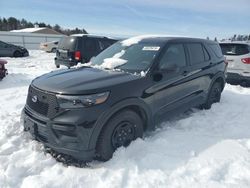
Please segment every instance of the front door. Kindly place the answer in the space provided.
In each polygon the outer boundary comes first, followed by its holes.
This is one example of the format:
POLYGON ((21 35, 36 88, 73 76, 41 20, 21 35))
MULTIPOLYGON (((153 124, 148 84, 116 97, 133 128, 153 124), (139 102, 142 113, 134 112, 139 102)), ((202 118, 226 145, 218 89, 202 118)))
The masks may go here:
POLYGON ((156 118, 158 116, 163 116, 167 112, 175 109, 181 106, 185 107, 185 104, 189 102, 189 96, 192 95, 192 81, 188 79, 188 77, 190 70, 190 66, 188 66, 184 45, 180 43, 169 44, 169 45, 165 50, 161 56, 159 62, 158 67, 156 72, 160 73, 162 77, 159 81, 155 81, 154 85, 151 89, 154 93, 154 106, 156 118))

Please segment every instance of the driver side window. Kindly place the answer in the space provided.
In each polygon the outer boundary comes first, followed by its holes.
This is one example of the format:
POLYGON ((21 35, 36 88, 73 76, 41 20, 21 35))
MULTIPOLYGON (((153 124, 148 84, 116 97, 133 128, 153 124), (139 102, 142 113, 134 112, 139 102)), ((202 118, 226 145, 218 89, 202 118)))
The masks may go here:
POLYGON ((186 60, 184 48, 183 44, 170 44, 168 48, 165 51, 160 61, 159 66, 160 69, 165 69, 169 67, 173 67, 174 66, 180 68, 186 66, 186 60))

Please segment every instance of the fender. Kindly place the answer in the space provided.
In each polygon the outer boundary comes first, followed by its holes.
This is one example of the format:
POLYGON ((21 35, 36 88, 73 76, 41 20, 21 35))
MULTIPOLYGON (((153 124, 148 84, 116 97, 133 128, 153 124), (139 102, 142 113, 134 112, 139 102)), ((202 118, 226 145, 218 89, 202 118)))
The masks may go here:
POLYGON ((208 89, 209 92, 212 86, 216 80, 216 79, 221 78, 223 79, 223 85, 222 92, 226 83, 225 73, 223 72, 219 72, 217 73, 213 76, 213 78, 209 87, 209 91, 208 89))
POLYGON ((113 105, 110 109, 106 111, 99 117, 94 126, 94 129, 91 135, 89 142, 89 149, 92 149, 96 147, 96 145, 99 135, 101 131, 104 126, 113 115, 119 111, 129 106, 134 105, 132 106, 137 106, 143 109, 146 114, 147 118, 147 125, 146 123, 147 130, 152 130, 154 127, 152 113, 148 106, 147 105, 142 99, 138 98, 130 98, 123 100, 113 105))

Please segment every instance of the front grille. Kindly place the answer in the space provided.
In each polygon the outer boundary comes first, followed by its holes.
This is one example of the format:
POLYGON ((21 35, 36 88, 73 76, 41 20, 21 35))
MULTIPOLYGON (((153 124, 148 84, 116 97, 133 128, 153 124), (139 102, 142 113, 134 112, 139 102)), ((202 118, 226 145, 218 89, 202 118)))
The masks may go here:
POLYGON ((49 118, 54 117, 57 112, 58 114, 59 108, 56 97, 55 95, 42 91, 31 86, 30 85, 29 89, 26 103, 30 109, 31 108, 34 111, 44 116, 49 118))

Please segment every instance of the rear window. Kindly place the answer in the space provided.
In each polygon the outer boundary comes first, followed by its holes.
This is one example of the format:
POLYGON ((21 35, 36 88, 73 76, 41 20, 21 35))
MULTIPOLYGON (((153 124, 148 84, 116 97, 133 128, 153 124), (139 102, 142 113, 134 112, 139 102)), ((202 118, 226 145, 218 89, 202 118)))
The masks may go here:
POLYGON ((197 64, 201 63, 205 61, 205 57, 203 48, 202 44, 198 43, 189 43, 191 44, 187 44, 188 52, 189 50, 190 60, 192 64, 197 64))
POLYGON ((60 49, 69 50, 74 50, 76 45, 76 39, 78 38, 74 37, 65 37, 61 39, 58 45, 59 50, 60 49))
POLYGON ((208 45, 215 55, 220 58, 223 57, 222 51, 220 46, 217 44, 208 44, 208 45))
POLYGON ((220 44, 222 51, 223 54, 226 55, 242 55, 247 54, 249 53, 249 49, 248 45, 244 44, 220 44))

